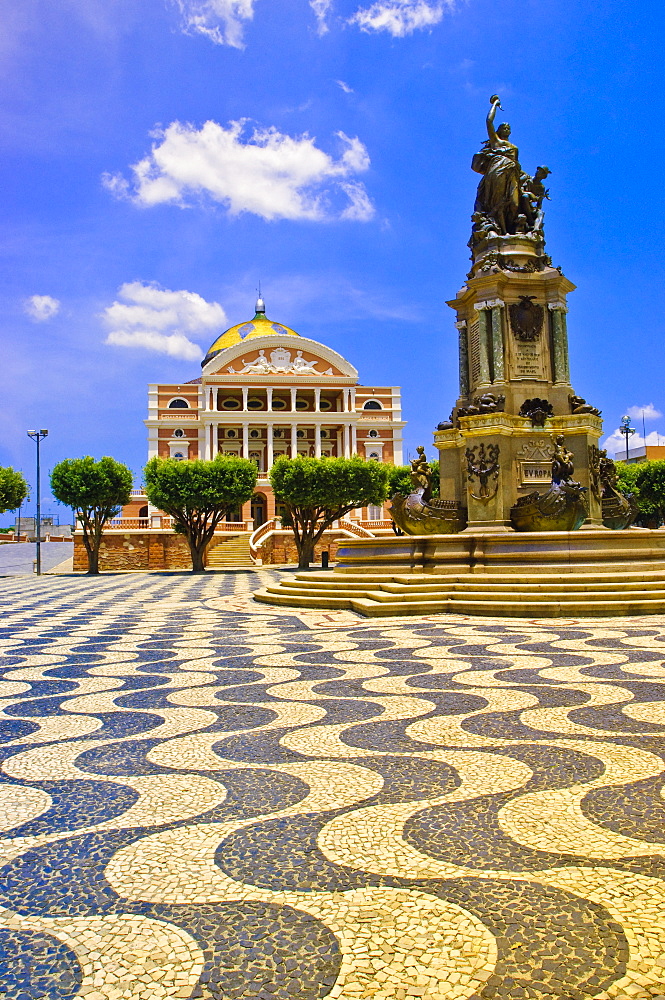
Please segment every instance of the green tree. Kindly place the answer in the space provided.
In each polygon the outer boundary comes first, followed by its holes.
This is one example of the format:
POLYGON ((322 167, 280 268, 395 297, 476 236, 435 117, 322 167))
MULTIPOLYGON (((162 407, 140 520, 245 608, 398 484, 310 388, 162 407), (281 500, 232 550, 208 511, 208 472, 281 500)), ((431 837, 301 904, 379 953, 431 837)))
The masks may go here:
POLYGON ((99 552, 103 531, 107 522, 121 511, 122 506, 128 503, 132 486, 132 473, 127 466, 107 456, 95 461, 90 455, 83 458, 60 461, 51 472, 51 486, 53 494, 58 501, 72 508, 79 519, 83 533, 83 540, 88 559, 88 574, 95 575, 99 574, 99 552))
POLYGON ((198 460, 188 461, 154 458, 149 461, 144 470, 147 497, 152 504, 173 518, 175 530, 186 537, 189 544, 193 573, 205 572, 204 559, 205 551, 218 525, 228 514, 251 498, 255 490, 257 471, 255 463, 238 457, 218 455, 213 461, 198 460))
POLYGON ((0 467, 0 514, 4 513, 9 510, 15 510, 19 508, 28 495, 29 490, 28 485, 22 474, 16 471, 11 467, 0 467))
POLYGON ((283 521, 292 527, 298 552, 299 568, 307 569, 314 558, 314 549, 322 534, 335 521, 354 509, 370 505, 381 505, 386 498, 389 474, 388 467, 375 461, 365 461, 356 456, 350 459, 297 457, 293 459, 282 457, 275 462, 270 472, 270 479, 276 500, 286 506, 287 516, 283 521))
POLYGON ((658 527, 665 519, 665 461, 660 460, 631 464, 617 463, 616 468, 618 476, 618 486, 622 493, 634 492, 639 512, 638 520, 642 526, 651 527, 658 527))

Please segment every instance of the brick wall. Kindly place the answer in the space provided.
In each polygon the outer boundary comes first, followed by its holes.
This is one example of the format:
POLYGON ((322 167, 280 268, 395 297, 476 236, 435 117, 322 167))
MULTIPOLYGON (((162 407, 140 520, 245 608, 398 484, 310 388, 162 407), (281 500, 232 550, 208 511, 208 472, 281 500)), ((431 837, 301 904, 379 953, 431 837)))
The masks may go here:
MULTIPOLYGON (((191 561, 188 544, 183 536, 168 532, 146 532, 108 533, 103 535, 100 550, 100 571, 127 570, 191 569, 191 561)), ((74 571, 86 572, 88 567, 87 556, 81 535, 77 533, 74 537, 74 571)))

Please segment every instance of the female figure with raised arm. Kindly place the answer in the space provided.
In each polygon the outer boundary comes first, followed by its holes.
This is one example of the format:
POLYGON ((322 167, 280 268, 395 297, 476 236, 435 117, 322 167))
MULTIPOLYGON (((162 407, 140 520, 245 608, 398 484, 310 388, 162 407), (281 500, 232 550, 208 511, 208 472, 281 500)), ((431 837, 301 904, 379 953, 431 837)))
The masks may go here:
POLYGON ((521 169, 518 160, 518 148, 508 140, 511 133, 510 126, 506 123, 501 124, 495 131, 494 124, 497 109, 501 107, 499 97, 495 95, 490 98, 491 106, 486 120, 488 139, 483 145, 482 150, 473 157, 472 169, 483 175, 478 187, 474 211, 493 221, 500 234, 514 233, 519 211, 521 195, 520 186, 521 169))

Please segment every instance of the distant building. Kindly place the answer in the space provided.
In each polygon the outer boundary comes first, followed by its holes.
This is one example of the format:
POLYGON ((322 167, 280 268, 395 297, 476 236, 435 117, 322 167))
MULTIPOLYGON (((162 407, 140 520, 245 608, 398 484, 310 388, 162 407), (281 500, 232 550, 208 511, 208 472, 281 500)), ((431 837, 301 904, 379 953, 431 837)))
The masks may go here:
MULTIPOLYGON (((231 327, 215 340, 202 363, 202 376, 179 384, 153 384, 149 386, 148 416, 148 455, 180 459, 211 458, 220 453, 248 458, 255 462, 259 475, 255 497, 233 518, 258 525, 278 514, 267 473, 278 456, 351 456, 358 453, 364 459, 400 465, 403 461, 401 395, 399 386, 360 386, 356 367, 335 351, 267 318, 263 299, 257 300, 254 318, 231 327)), ((145 497, 137 495, 123 511, 123 517, 146 518, 150 514, 145 497)), ((380 520, 384 515, 382 508, 370 508, 356 513, 357 519, 380 520)))
MULTIPOLYGON (((68 524, 62 525, 56 524, 52 516, 41 517, 41 538, 70 538, 72 534, 72 526, 68 524)), ((16 517, 15 523, 11 526, 14 532, 18 534, 19 529, 21 537, 26 536, 28 541, 36 541, 36 518, 26 516, 16 517)))
POLYGON ((615 460, 629 464, 636 464, 641 462, 665 459, 665 445, 641 445, 643 446, 628 450, 628 457, 627 459, 625 449, 615 453, 615 460))

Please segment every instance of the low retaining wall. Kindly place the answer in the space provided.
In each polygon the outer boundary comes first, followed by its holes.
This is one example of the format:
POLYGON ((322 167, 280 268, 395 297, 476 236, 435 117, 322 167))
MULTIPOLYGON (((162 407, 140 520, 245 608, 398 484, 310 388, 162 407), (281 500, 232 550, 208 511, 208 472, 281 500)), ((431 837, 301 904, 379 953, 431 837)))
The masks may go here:
MULTIPOLYGON (((184 537, 171 531, 140 532, 122 533, 110 532, 104 534, 101 541, 99 567, 101 572, 126 570, 131 571, 168 569, 173 570, 183 570, 192 569, 188 543, 184 537)), ((88 568, 87 555, 81 534, 74 534, 74 550, 73 565, 74 571, 86 572, 88 568)))
MULTIPOLYGON (((293 533, 289 528, 275 532, 269 536, 259 550, 258 555, 264 565, 298 564, 298 556, 293 533)), ((314 563, 321 563, 321 553, 328 550, 330 562, 336 561, 338 546, 348 537, 337 531, 331 530, 324 533, 321 539, 315 547, 314 563)))

